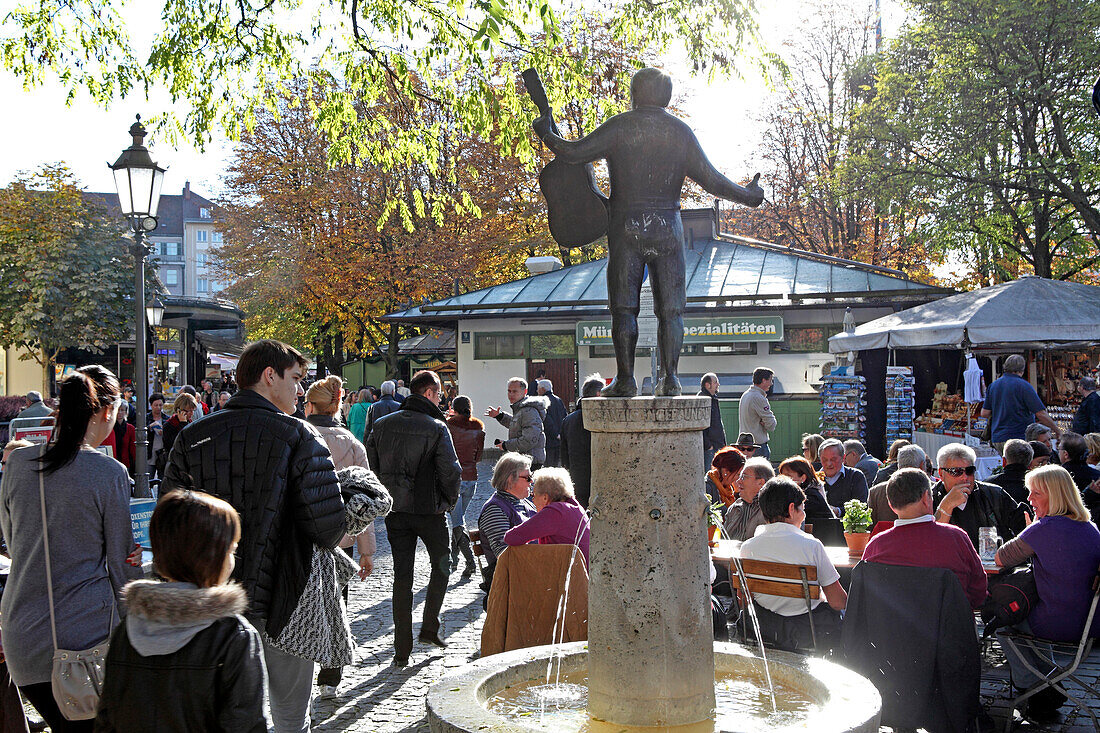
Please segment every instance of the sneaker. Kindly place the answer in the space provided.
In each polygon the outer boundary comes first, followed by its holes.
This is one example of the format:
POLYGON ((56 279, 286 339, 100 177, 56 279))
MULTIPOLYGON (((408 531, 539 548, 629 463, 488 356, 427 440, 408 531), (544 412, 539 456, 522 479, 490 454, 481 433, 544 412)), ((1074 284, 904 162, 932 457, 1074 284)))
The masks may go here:
POLYGON ((395 656, 392 661, 393 666, 396 668, 403 668, 407 667, 408 663, 408 658, 395 656))
POLYGON ((319 699, 335 699, 337 692, 337 687, 333 685, 319 685, 319 699))

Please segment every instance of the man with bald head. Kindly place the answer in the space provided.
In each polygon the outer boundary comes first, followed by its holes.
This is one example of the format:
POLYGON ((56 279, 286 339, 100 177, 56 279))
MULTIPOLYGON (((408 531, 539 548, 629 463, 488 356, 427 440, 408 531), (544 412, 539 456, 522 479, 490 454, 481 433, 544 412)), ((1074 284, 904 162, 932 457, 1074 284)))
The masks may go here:
POLYGON ((604 397, 634 397, 637 393, 634 363, 641 284, 648 265, 658 323, 658 342, 663 376, 653 394, 672 397, 682 393, 676 370, 683 340, 683 312, 686 306, 685 267, 680 201, 684 178, 691 178, 711 194, 754 207, 763 202, 764 192, 758 184, 759 173, 746 188, 732 182, 712 167, 690 127, 666 110, 672 95, 671 78, 656 68, 644 68, 635 73, 631 85, 632 110, 612 117, 586 137, 572 143, 553 134, 549 117, 539 117, 532 126, 550 150, 565 163, 582 164, 605 158, 610 179, 608 289, 617 372, 614 382, 602 391, 604 397))

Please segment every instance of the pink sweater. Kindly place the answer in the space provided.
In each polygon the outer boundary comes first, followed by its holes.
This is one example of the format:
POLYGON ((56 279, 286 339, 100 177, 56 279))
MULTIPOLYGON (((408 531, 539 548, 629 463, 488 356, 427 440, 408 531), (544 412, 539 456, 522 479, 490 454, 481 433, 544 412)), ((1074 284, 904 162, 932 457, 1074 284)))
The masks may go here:
POLYGON ((977 609, 984 603, 987 593, 987 578, 979 557, 965 531, 955 526, 928 521, 894 527, 871 538, 862 559, 869 562, 915 567, 930 567, 950 569, 956 574, 973 608, 977 609))
POLYGON ((550 503, 536 514, 508 531, 504 536, 504 541, 507 545, 514 546, 522 545, 537 540, 539 544, 576 544, 580 549, 587 567, 589 555, 589 520, 584 510, 574 499, 550 503), (584 530, 577 531, 582 525, 584 530))

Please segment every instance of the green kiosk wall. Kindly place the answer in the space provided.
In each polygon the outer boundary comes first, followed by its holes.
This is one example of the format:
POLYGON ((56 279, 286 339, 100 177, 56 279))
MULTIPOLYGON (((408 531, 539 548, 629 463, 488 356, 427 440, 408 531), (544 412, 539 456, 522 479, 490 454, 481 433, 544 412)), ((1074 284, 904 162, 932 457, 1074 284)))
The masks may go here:
MULTIPOLYGON (((771 409, 777 420, 777 428, 771 435, 769 443, 772 462, 777 463, 788 457, 801 455, 801 436, 805 433, 815 433, 819 431, 820 409, 821 404, 819 394, 807 394, 780 395, 770 398, 771 409)), ((719 403, 727 440, 730 444, 735 442, 739 433, 739 399, 720 399, 719 403)))

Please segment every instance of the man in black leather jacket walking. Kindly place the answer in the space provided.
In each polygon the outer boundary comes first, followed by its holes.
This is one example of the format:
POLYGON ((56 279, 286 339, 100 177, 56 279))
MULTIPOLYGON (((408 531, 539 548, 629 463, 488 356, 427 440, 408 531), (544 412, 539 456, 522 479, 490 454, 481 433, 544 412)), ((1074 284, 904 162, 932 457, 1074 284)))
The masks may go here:
POLYGON ((276 733, 296 733, 309 730, 308 711, 315 665, 274 648, 267 641, 279 637, 296 606, 309 577, 313 547, 335 548, 345 533, 344 507, 329 450, 314 428, 293 416, 307 362, 297 350, 274 340, 262 340, 249 345, 240 357, 237 372, 240 389, 220 411, 188 425, 179 435, 171 451, 161 492, 177 489, 200 490, 228 501, 240 514, 242 528, 233 578, 241 582, 251 603, 246 614, 263 636, 272 717, 276 733))
POLYGON ((445 596, 450 569, 450 544, 445 514, 455 505, 458 497, 461 469, 444 416, 438 407, 442 386, 436 373, 424 370, 415 374, 409 384, 410 394, 402 404, 402 409, 378 420, 371 431, 366 446, 368 462, 393 498, 393 507, 385 522, 393 559, 393 614, 395 630, 395 667, 406 667, 413 645, 412 629, 413 575, 417 537, 423 541, 428 551, 431 567, 419 640, 442 648, 447 645, 441 640, 439 612, 445 596))

